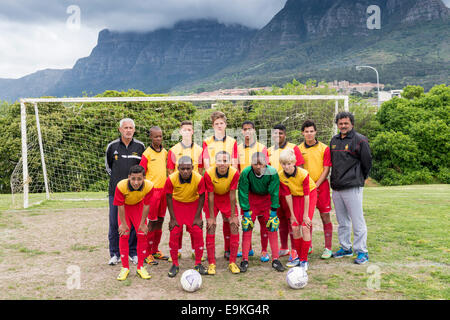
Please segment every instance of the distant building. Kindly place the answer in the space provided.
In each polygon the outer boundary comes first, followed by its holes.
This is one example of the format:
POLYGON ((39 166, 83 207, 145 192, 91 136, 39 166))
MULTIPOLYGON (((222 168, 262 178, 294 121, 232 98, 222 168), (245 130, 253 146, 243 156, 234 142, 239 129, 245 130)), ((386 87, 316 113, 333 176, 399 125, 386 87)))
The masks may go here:
MULTIPOLYGON (((362 94, 367 93, 373 90, 377 90, 377 84, 375 83, 351 83, 348 81, 340 81, 334 80, 336 81, 330 82, 328 83, 328 87, 334 89, 339 92, 343 94, 350 94, 356 92, 358 92, 362 94)), ((380 84, 380 90, 384 89, 385 85, 384 84, 380 84)))

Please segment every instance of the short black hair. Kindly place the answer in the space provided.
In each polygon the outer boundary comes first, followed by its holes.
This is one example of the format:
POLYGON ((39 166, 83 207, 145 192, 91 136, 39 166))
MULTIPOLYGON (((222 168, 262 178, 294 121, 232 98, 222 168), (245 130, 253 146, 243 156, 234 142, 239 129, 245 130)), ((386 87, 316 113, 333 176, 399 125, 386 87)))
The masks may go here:
POLYGON ((267 164, 266 157, 267 156, 263 153, 261 152, 254 152, 252 156, 251 163, 254 164, 258 163, 258 159, 259 161, 260 159, 264 160, 264 163, 267 164))
POLYGON ((129 175, 142 173, 145 177, 145 171, 144 167, 143 167, 140 165, 133 165, 129 170, 129 175))
POLYGON ((253 129, 255 129, 255 125, 254 122, 250 121, 251 120, 247 120, 243 122, 242 124, 242 128, 245 127, 243 126, 248 124, 252 125, 253 129))
POLYGON ((178 165, 185 164, 189 164, 193 165, 193 162, 191 157, 187 156, 182 156, 178 161, 178 165))
POLYGON ((229 160, 231 160, 231 156, 229 152, 222 150, 218 152, 217 152, 215 156, 215 160, 217 161, 218 157, 222 155, 226 155, 229 160))
POLYGON ((302 125, 301 129, 302 133, 305 129, 306 128, 310 127, 314 127, 314 130, 317 131, 317 128, 314 122, 315 121, 310 120, 306 120, 302 125))
POLYGON ((287 131, 286 125, 285 127, 283 124, 278 124, 274 126, 273 129, 281 130, 285 132, 287 131))
POLYGON ((157 126, 152 126, 149 130, 149 135, 153 134, 152 133, 152 131, 159 131, 163 132, 162 131, 161 127, 157 126))
POLYGON ((339 120, 346 118, 349 118, 350 120, 352 125, 354 125, 354 115, 350 112, 349 112, 343 111, 345 112, 340 112, 336 115, 335 122, 337 124, 339 120))

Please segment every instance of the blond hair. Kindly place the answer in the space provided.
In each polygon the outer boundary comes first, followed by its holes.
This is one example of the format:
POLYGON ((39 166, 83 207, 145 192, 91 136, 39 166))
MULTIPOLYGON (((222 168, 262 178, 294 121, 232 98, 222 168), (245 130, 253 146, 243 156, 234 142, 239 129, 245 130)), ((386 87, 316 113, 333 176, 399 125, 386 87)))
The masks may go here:
POLYGON ((290 148, 287 148, 281 152, 279 158, 279 162, 283 164, 289 163, 296 162, 296 156, 294 150, 290 148))

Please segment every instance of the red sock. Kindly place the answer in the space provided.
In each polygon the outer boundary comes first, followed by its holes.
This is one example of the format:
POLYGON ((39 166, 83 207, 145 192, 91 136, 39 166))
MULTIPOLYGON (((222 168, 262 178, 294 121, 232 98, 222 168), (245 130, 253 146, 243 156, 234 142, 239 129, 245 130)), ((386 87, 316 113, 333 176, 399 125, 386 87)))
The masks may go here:
POLYGON ((147 234, 147 251, 148 255, 152 254, 153 243, 154 239, 154 231, 149 231, 147 234))
POLYGON ((229 222, 225 222, 224 220, 223 224, 223 228, 224 244, 224 250, 226 251, 230 251, 230 237, 231 233, 230 226, 229 222))
POLYGON ((129 235, 124 235, 119 237, 119 248, 121 257, 122 267, 130 269, 129 268, 129 245, 128 243, 129 239, 129 235))
POLYGON ((325 244, 325 248, 331 250, 332 244, 333 229, 333 225, 330 221, 330 223, 324 225, 324 230, 325 244))
POLYGON ((215 255, 215 234, 207 234, 206 237, 206 244, 207 256, 209 264, 216 264, 215 255))
POLYGON ((268 231, 268 236, 272 254, 272 260, 275 260, 279 258, 279 254, 278 237, 278 232, 272 232, 268 231))
POLYGON ((310 236, 311 242, 310 247, 312 247, 312 242, 313 228, 312 224, 311 223, 310 232, 310 236))
POLYGON ((195 255, 195 265, 201 264, 201 260, 203 255, 203 248, 204 244, 203 239, 203 232, 201 228, 196 225, 190 229, 191 236, 191 240, 193 243, 195 255))
POLYGON ((247 231, 243 232, 242 249, 242 260, 248 261, 248 257, 251 244, 252 240, 252 230, 247 231))
POLYGON ((138 232, 140 233, 136 233, 137 241, 137 249, 138 263, 137 268, 140 269, 143 265, 144 261, 147 256, 147 239, 146 234, 138 232))
POLYGON ((293 243, 294 249, 298 252, 296 253, 300 253, 301 249, 302 238, 298 238, 300 239, 293 239, 293 243))
POLYGON ((178 258, 178 252, 180 239, 179 239, 182 235, 182 230, 180 227, 176 226, 170 231, 169 248, 170 246, 170 255, 172 259, 174 265, 178 266, 179 265, 178 258))
POLYGON ((181 233, 179 241, 179 249, 182 249, 182 245, 183 233, 183 229, 181 229, 181 233))
POLYGON ((258 220, 260 225, 260 229, 261 247, 261 251, 267 252, 269 238, 268 240, 268 231, 266 227, 266 225, 267 221, 264 218, 264 216, 258 216, 258 220))
POLYGON ((279 233, 281 248, 283 250, 288 249, 288 243, 289 227, 288 220, 283 217, 281 220, 280 218, 279 233))
POLYGON ((153 242, 152 250, 151 254, 153 254, 159 251, 159 247, 158 249, 161 240, 162 234, 162 230, 156 230, 154 231, 153 242))
POLYGON ((235 263, 236 261, 238 251, 239 247, 239 234, 231 234, 230 237, 230 257, 229 262, 231 263, 235 263))
POLYGON ((302 237, 300 248, 301 250, 299 255, 300 261, 308 261, 308 253, 311 243, 311 241, 305 241, 302 237))

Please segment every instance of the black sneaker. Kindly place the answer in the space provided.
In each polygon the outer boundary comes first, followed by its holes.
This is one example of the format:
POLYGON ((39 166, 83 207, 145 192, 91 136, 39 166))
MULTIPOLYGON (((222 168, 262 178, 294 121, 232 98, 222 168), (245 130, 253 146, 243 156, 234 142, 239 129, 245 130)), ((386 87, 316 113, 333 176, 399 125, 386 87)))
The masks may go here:
POLYGON ((241 271, 242 272, 246 272, 248 268, 249 264, 248 261, 243 260, 243 262, 242 260, 239 267, 241 271))
POLYGON ((207 273, 207 271, 204 266, 200 263, 198 264, 193 268, 197 271, 202 275, 206 275, 207 273))
POLYGON ((173 264, 168 273, 168 276, 172 278, 176 276, 179 272, 179 266, 177 266, 173 264))
POLYGON ((230 251, 225 251, 224 254, 224 258, 227 260, 229 260, 230 256, 230 251))
POLYGON ((279 260, 278 261, 277 259, 272 261, 272 268, 273 268, 278 271, 281 272, 285 271, 285 269, 279 260))

